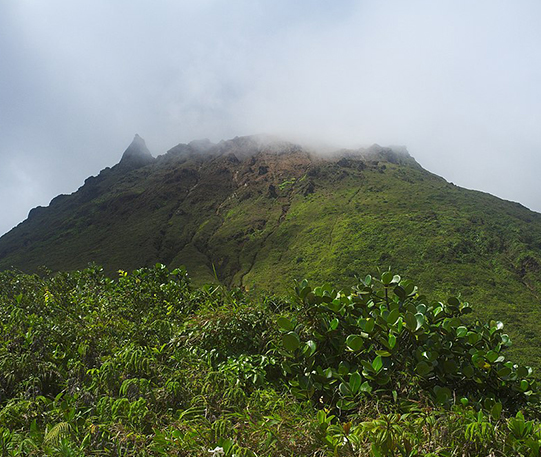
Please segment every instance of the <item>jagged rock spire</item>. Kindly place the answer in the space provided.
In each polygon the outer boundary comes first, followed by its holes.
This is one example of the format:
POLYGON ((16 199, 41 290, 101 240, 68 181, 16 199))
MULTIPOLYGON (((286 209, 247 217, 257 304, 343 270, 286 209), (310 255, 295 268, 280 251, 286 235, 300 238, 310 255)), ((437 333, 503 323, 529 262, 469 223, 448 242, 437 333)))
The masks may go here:
POLYGON ((136 134, 132 142, 125 151, 123 155, 119 164, 123 168, 133 169, 141 167, 151 163, 154 159, 147 147, 144 139, 137 134, 136 134))

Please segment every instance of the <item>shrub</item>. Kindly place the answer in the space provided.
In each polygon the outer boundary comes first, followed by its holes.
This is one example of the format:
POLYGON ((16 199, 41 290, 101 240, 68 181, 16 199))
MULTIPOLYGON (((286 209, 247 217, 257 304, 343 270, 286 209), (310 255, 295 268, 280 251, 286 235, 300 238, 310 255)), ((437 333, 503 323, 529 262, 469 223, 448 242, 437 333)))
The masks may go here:
POLYGON ((476 403, 496 413, 504 408, 515 411, 529 401, 537 399, 536 384, 530 369, 505 360, 504 349, 512 344, 507 334, 503 333, 503 323, 493 321, 485 325, 478 321, 469 324, 463 317, 471 311, 469 304, 451 296, 446 303, 429 301, 413 283, 389 272, 384 272, 379 280, 368 276, 350 290, 337 290, 328 285, 312 288, 305 280, 295 287, 298 313, 280 317, 277 322, 282 332, 282 341, 285 359, 282 366, 292 390, 298 397, 315 399, 347 411, 357 408, 363 398, 375 394, 397 401, 404 398, 419 400, 426 392, 436 404, 448 405, 459 400, 464 403, 476 403))

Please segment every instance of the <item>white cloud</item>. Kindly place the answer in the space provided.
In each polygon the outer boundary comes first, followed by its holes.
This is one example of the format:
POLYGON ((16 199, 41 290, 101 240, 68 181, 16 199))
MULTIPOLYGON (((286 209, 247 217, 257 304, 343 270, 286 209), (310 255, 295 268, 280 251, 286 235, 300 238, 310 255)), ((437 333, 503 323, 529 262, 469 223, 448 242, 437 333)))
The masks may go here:
POLYGON ((0 191, 12 199, 10 205, 2 204, 1 233, 17 223, 22 217, 15 207, 46 205, 56 194, 74 191, 86 177, 117 161, 135 132, 143 136, 156 155, 179 142, 204 137, 216 140, 237 135, 267 132, 347 145, 364 143, 403 144, 427 168, 460 185, 481 189, 541 210, 541 200, 533 171, 541 165, 541 134, 537 126, 541 108, 540 5, 537 1, 440 1, 275 1, 239 0, 171 1, 116 1, 21 0, 0 5, 0 53, 4 58, 0 76, 0 158, 13 157, 33 185, 19 179, 16 187, 25 186, 24 196, 14 190, 14 180, 2 180, 0 191), (27 163, 41 164, 38 173, 23 167, 27 163))

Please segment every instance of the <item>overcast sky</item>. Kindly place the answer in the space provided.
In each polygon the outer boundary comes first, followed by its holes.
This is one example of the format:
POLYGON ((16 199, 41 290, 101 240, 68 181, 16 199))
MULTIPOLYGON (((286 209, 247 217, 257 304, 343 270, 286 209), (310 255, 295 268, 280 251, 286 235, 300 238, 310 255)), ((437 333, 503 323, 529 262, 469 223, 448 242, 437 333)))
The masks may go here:
POLYGON ((55 195, 74 192, 86 178, 117 162, 136 132, 142 136, 155 156, 179 143, 207 137, 214 141, 261 132, 349 147, 372 144, 405 146, 424 167, 459 185, 491 193, 541 212, 541 4, 540 0, 394 0, 294 0, 47 0, 0 0, 0 235, 25 219, 32 206, 46 206, 55 195))

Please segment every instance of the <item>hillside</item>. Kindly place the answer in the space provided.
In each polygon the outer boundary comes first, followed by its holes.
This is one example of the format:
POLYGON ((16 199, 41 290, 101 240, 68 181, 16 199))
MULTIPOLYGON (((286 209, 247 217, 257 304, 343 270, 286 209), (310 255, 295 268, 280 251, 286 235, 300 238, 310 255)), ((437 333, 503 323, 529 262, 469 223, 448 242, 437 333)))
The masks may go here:
POLYGON ((85 267, 90 261, 102 265, 109 274, 162 262, 173 268, 183 264, 198 283, 219 279, 222 283, 282 292, 292 279, 305 278, 338 284, 351 283, 356 274, 376 273, 378 267, 404 273, 438 298, 461 292, 463 298, 474 304, 477 315, 515 323, 520 330, 513 335, 519 357, 541 367, 541 340, 538 321, 541 314, 541 215, 516 204, 483 193, 462 189, 423 169, 405 150, 377 147, 359 150, 342 150, 322 157, 301 146, 264 137, 244 137, 213 144, 205 140, 177 146, 155 159, 138 136, 117 164, 88 179, 77 192, 53 199, 49 207, 32 209, 27 220, 0 238, 0 269, 15 268, 30 272, 44 265, 53 270, 71 270, 85 267))

